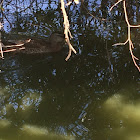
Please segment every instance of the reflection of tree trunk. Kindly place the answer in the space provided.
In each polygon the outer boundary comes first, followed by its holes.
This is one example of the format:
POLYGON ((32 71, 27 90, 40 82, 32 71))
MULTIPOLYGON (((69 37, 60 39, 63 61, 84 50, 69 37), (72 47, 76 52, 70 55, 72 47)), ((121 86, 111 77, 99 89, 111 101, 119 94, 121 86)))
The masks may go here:
POLYGON ((106 18, 108 13, 107 7, 108 3, 108 0, 102 0, 101 3, 102 16, 104 18, 106 18))
POLYGON ((136 0, 136 21, 138 24, 139 21, 139 17, 140 19, 139 14, 140 16, 139 11, 139 4, 138 0, 136 0))
POLYGON ((111 62, 111 53, 113 52, 109 52, 107 45, 109 45, 107 43, 107 39, 106 42, 105 48, 107 53, 107 57, 109 65, 109 68, 110 78, 113 83, 115 83, 113 73, 113 66, 111 62))
POLYGON ((134 2, 130 0, 128 1, 126 1, 127 14, 129 18, 129 21, 132 25, 135 17, 134 18, 135 9, 134 11, 133 6, 134 6, 136 5, 132 3, 134 2))

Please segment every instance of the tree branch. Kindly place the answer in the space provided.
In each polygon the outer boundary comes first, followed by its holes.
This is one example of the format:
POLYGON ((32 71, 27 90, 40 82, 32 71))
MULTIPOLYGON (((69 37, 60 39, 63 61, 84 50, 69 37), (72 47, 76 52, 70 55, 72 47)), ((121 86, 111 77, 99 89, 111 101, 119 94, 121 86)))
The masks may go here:
POLYGON ((131 39, 131 27, 136 28, 136 27, 140 27, 140 25, 130 25, 129 20, 128 22, 128 17, 126 7, 126 1, 124 0, 120 0, 114 4, 110 9, 110 12, 112 10, 114 6, 115 6, 122 1, 123 1, 123 7, 125 16, 125 20, 127 24, 128 29, 127 27, 128 33, 128 37, 125 43, 117 43, 112 46, 120 45, 124 45, 128 43, 129 43, 129 50, 134 64, 137 68, 139 71, 140 73, 140 68, 136 62, 136 60, 140 60, 133 54, 133 50, 134 46, 133 43, 131 39))
POLYGON ((76 55, 76 51, 73 47, 70 42, 69 36, 72 38, 70 30, 69 31, 70 26, 67 14, 65 9, 65 5, 64 0, 61 0, 61 8, 63 15, 64 21, 63 25, 64 23, 64 28, 65 40, 67 43, 69 47, 69 52, 65 60, 67 61, 70 57, 72 52, 73 51, 76 55))

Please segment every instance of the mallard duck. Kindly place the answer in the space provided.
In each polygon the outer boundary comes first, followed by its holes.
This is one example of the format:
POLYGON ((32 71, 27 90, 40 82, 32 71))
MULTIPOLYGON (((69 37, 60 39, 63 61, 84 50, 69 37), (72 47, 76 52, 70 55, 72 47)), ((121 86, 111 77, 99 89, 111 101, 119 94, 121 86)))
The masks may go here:
POLYGON ((19 50, 18 52, 24 53, 27 54, 38 54, 43 53, 56 52, 60 51, 63 47, 64 41, 64 35, 59 33, 52 33, 49 38, 48 40, 44 39, 38 39, 34 38, 29 41, 25 39, 26 40, 8 40, 4 42, 4 45, 14 45, 12 46, 22 44, 24 44, 20 46, 22 47, 15 47, 17 46, 13 47, 17 50, 19 50))
POLYGON ((31 41, 27 43, 24 44, 25 50, 22 50, 22 53, 31 54, 43 53, 56 52, 60 51, 63 47, 64 41, 64 35, 62 34, 56 33, 52 33, 50 37, 47 41, 44 39, 31 39, 31 41))

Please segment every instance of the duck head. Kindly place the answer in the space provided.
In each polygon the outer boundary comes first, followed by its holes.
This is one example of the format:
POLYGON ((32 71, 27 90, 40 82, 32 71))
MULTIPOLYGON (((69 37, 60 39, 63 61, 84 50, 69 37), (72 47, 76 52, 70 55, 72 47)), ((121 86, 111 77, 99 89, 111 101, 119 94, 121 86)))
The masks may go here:
POLYGON ((49 42, 53 44, 60 44, 64 43, 64 39, 65 40, 64 34, 56 33, 52 33, 49 39, 49 42))

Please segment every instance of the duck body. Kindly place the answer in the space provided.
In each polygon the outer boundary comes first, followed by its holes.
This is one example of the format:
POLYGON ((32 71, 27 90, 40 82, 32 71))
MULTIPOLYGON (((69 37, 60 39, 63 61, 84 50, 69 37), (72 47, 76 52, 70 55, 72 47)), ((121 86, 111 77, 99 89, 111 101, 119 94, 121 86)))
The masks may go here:
POLYGON ((30 54, 34 54, 45 53, 56 52, 60 51, 63 47, 64 41, 64 36, 62 34, 54 33, 50 36, 49 40, 46 41, 45 39, 31 39, 31 41, 27 43, 24 44, 25 50, 22 50, 22 53, 30 54))
POLYGON ((63 47, 64 41, 64 35, 62 34, 56 33, 52 33, 48 39, 42 39, 34 38, 29 41, 28 42, 25 38, 25 40, 8 40, 3 44, 8 45, 14 45, 25 44, 21 46, 21 48, 25 48, 23 49, 17 49, 20 48, 20 47, 16 47, 18 53, 19 52, 26 54, 36 54, 47 53, 56 52, 60 51, 63 47))

